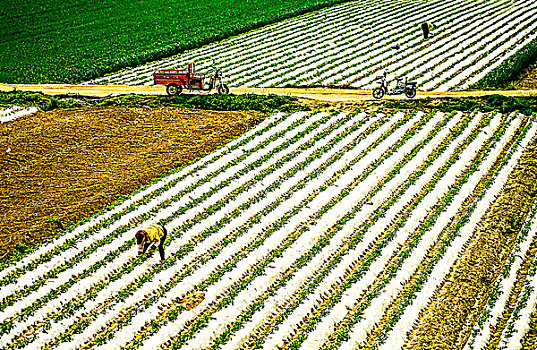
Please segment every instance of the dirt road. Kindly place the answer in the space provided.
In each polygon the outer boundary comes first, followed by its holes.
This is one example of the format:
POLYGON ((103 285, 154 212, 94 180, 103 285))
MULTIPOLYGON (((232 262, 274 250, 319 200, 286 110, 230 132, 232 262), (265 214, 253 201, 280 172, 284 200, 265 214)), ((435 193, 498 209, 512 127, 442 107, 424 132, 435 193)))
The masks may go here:
MULTIPOLYGON (((117 85, 77 85, 55 84, 30 84, 26 85, 18 84, 0 84, 0 91, 10 91, 14 89, 25 91, 39 91, 44 93, 53 95, 60 94, 74 94, 96 96, 104 96, 130 93, 141 94, 166 94, 164 86, 139 86, 117 85)), ((267 94, 271 93, 280 95, 284 95, 323 101, 357 101, 372 100, 371 91, 367 90, 349 89, 325 88, 231 88, 231 93, 238 94, 250 93, 263 94, 267 94)), ((537 96, 537 90, 509 90, 507 91, 468 91, 446 92, 432 92, 418 91, 417 98, 424 98, 428 97, 435 98, 458 97, 482 96, 494 94, 499 94, 507 96, 537 96)), ((388 96, 384 99, 407 99, 402 95, 397 96, 388 96)))

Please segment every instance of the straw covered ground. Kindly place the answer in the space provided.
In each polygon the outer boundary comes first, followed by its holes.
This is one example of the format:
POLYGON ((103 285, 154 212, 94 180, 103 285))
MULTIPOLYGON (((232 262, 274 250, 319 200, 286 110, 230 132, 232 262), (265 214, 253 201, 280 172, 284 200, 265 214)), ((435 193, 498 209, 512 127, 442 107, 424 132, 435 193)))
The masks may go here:
POLYGON ((101 108, 59 109, 48 112, 42 112, 0 125, 0 234, 3 238, 0 242, 0 258, 10 256, 17 251, 22 252, 109 205, 120 197, 131 193, 156 177, 188 163, 210 152, 222 144, 241 134, 264 119, 264 115, 257 112, 220 112, 173 108, 101 108))

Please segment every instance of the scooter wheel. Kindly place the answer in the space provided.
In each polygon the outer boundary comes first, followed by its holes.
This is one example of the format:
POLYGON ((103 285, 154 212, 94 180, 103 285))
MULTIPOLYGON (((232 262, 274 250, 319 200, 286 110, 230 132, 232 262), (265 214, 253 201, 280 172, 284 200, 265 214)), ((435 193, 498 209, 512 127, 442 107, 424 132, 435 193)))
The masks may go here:
POLYGON ((218 93, 221 94, 227 94, 229 93, 229 89, 227 85, 225 84, 223 84, 218 87, 218 93))
POLYGON ((414 98, 415 97, 417 92, 416 91, 415 89, 406 89, 405 92, 405 96, 410 99, 414 98))
POLYGON ((384 89, 380 88, 375 88, 372 94, 375 99, 381 99, 385 94, 385 93, 384 89))

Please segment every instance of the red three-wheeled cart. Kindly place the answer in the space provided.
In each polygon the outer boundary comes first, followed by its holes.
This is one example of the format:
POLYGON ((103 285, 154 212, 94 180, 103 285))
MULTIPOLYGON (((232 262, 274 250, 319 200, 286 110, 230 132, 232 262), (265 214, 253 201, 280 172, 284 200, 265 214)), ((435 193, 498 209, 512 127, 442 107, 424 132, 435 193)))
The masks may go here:
POLYGON ((219 94, 228 94, 229 90, 228 86, 222 82, 222 71, 216 67, 212 67, 214 72, 207 85, 205 82, 206 76, 201 74, 196 74, 195 69, 195 63, 193 62, 189 64, 188 71, 182 70, 160 70, 154 73, 154 84, 157 85, 159 84, 166 85, 166 90, 169 95, 173 95, 180 94, 184 87, 190 91, 210 91, 216 88, 219 94))

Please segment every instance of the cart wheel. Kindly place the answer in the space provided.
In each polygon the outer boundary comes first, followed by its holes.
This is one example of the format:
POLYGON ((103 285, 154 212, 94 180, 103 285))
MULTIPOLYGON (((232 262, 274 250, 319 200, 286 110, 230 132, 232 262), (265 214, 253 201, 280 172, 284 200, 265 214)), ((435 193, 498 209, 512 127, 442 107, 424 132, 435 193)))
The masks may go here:
POLYGON ((166 90, 166 91, 168 94, 169 95, 176 95, 181 93, 182 89, 181 87, 175 84, 174 84, 167 85, 166 90))
POLYGON ((384 96, 385 92, 384 89, 380 88, 375 88, 372 93, 374 98, 379 99, 380 99, 384 96))
POLYGON ((221 84, 218 88, 218 93, 221 94, 227 94, 229 93, 229 89, 227 85, 225 84, 221 84))
POLYGON ((417 92, 416 93, 416 89, 406 89, 405 92, 406 97, 411 99, 415 97, 417 92))

